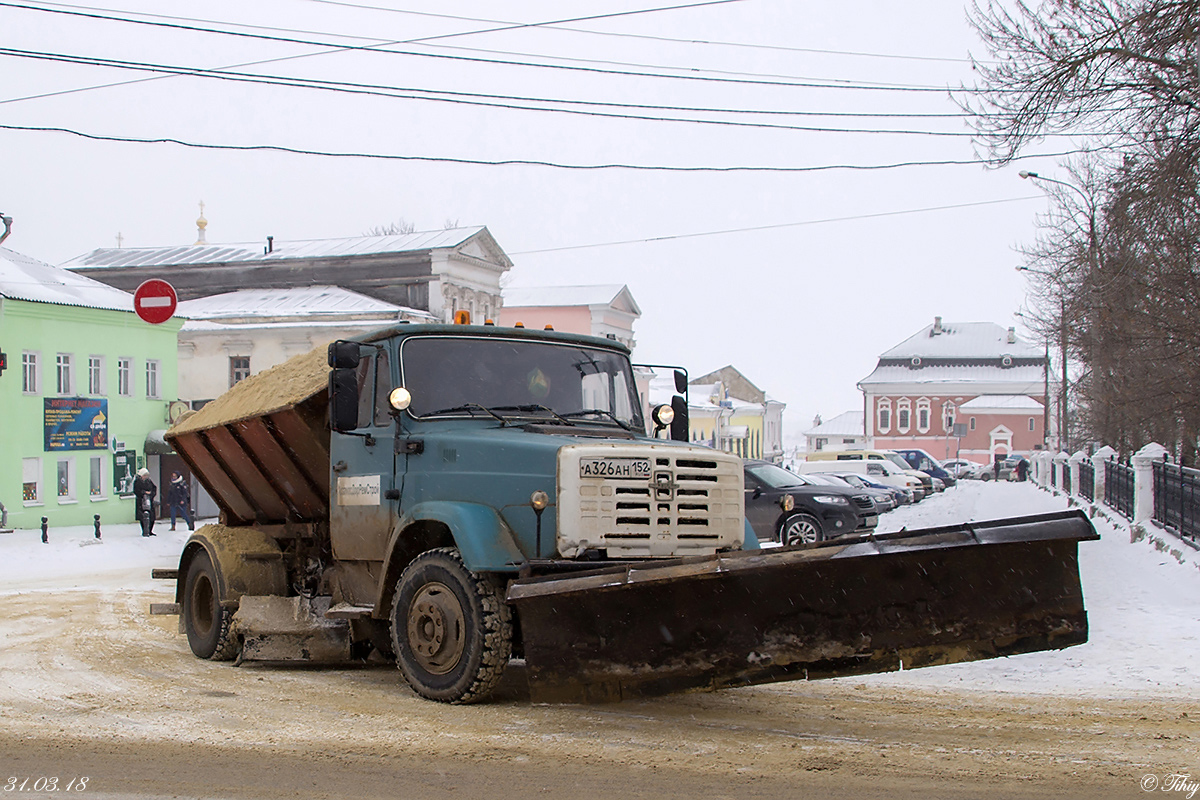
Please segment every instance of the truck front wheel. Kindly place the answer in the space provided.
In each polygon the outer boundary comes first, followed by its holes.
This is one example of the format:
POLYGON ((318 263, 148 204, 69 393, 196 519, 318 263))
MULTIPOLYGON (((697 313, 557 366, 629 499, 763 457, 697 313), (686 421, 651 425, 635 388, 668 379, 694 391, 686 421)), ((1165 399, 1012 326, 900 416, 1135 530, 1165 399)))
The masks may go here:
POLYGON ((232 612, 222 606, 216 569, 207 551, 201 549, 190 562, 187 570, 184 587, 182 610, 188 642, 193 654, 200 658, 222 661, 231 660, 236 656, 240 645, 237 639, 230 631, 232 612))
POLYGON ((398 581, 391 611, 392 641, 398 665, 408 683, 420 695, 429 699, 453 703, 471 703, 485 698, 499 682, 512 651, 512 613, 505 600, 502 584, 496 578, 476 574, 467 569, 456 548, 442 548, 423 553, 409 564, 398 581))

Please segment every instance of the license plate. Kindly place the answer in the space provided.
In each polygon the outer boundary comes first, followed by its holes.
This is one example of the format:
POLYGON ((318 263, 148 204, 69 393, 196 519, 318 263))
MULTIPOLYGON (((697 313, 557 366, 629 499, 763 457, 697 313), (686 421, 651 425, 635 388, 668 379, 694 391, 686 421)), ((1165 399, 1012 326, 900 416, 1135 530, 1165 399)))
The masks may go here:
POLYGON ((607 457, 581 460, 580 465, 580 477, 593 477, 620 479, 639 479, 648 480, 651 473, 650 462, 649 458, 623 458, 607 457))

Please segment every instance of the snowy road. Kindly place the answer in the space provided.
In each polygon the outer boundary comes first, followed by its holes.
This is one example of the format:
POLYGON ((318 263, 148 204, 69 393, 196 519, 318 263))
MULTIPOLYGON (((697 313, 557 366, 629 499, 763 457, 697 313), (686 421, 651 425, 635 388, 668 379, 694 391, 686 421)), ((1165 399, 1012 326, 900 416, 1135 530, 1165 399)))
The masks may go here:
MULTIPOLYGON (((91 529, 52 530, 50 545, 28 530, 0 536, 0 642, 0 779, 53 775, 89 778, 88 797, 529 797, 691 797, 1137 797, 1147 775, 1164 782, 1170 773, 1200 773, 1200 690, 1187 674, 1200 652, 1200 570, 1098 519, 1102 541, 1081 544, 1081 566, 1092 631, 1090 643, 1067 651, 879 676, 784 684, 594 707, 531 706, 516 669, 492 703, 455 708, 422 701, 405 687, 393 667, 323 668, 234 667, 194 660, 171 619, 147 616, 148 602, 169 599, 169 587, 149 580, 151 566, 171 566, 187 532, 142 539, 132 526, 115 526, 95 545, 91 529)), ((883 530, 1060 510, 1067 502, 1027 485, 969 483, 884 519, 883 530)))

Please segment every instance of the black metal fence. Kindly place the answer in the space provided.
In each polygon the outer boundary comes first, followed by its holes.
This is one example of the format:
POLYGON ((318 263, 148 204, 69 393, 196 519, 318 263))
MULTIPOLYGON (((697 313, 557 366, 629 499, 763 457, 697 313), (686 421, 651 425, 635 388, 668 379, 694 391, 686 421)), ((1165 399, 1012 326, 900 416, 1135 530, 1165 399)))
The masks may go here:
POLYGON ((1070 466, 1070 462, 1064 462, 1061 464, 1062 474, 1062 487, 1064 491, 1068 495, 1072 493, 1072 479, 1070 466))
POLYGON ((1165 527, 1173 529, 1182 537, 1196 543, 1200 534, 1200 471, 1156 460, 1153 465, 1154 519, 1165 527))
POLYGON ((1053 488, 1057 488, 1057 475, 1058 471, 1057 466, 1052 460, 1050 463, 1050 486, 1053 488))
POLYGON ((1133 469, 1130 465, 1121 463, 1115 460, 1105 461, 1104 502, 1128 519, 1133 520, 1134 516, 1134 486, 1135 482, 1133 469))
POLYGON ((1084 459, 1079 466, 1079 494, 1089 502, 1094 502, 1095 470, 1091 459, 1084 459))

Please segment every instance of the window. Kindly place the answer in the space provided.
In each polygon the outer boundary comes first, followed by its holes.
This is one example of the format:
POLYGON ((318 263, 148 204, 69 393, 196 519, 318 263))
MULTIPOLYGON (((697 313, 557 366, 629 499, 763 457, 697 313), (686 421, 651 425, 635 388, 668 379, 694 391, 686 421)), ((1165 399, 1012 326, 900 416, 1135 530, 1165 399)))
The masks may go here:
POLYGON ((229 386, 231 387, 250 376, 250 358, 247 356, 232 356, 230 359, 229 386))
POLYGON ((22 392, 26 394, 37 394, 39 390, 38 352, 22 352, 22 392))
POLYGON ((897 402, 897 428, 902 433, 907 433, 911 425, 911 406, 908 398, 903 398, 897 402))
POLYGON ((969 417, 969 430, 974 431, 976 428, 976 417, 969 417))
POLYGON ((946 401, 943 405, 944 431, 948 432, 952 431, 955 422, 956 414, 956 407, 953 401, 946 401))
POLYGON ((65 502, 73 502, 75 498, 74 473, 74 463, 73 459, 60 459, 57 463, 57 476, 56 480, 57 494, 60 503, 65 502))
POLYGON ((918 430, 922 433, 927 433, 930 427, 931 409, 930 399, 926 398, 920 398, 917 403, 917 415, 918 413, 917 426, 918 430))
POLYGON ((25 505, 41 505, 42 491, 41 493, 42 475, 41 458, 22 458, 23 489, 22 498, 25 505))
POLYGON ((1035 418, 1030 416, 1029 421, 1029 431, 1032 432, 1035 430, 1035 418))
POLYGON ((817 438, 815 441, 815 450, 819 451, 823 450, 827 440, 823 438, 817 438))
POLYGON ((132 384, 131 380, 132 370, 132 359, 126 358, 119 358, 117 364, 118 395, 127 397, 132 395, 132 384))
POLYGON ((891 426, 891 401, 887 398, 883 398, 878 401, 877 410, 877 427, 880 432, 887 432, 891 426))
POLYGON ((68 395, 72 393, 72 358, 71 354, 59 353, 56 357, 56 388, 59 395, 68 395))
POLYGON ((89 472, 89 497, 94 498, 102 498, 104 494, 103 465, 104 458, 100 456, 92 456, 89 461, 90 465, 89 472))
POLYGON ((157 399, 161 397, 160 382, 160 362, 156 360, 147 360, 146 365, 146 398, 157 399))
POLYGON ((88 360, 88 393, 92 395, 104 395, 104 360, 103 356, 90 356, 88 360))

